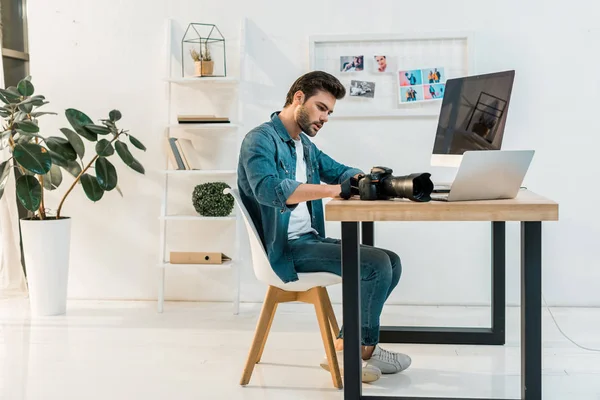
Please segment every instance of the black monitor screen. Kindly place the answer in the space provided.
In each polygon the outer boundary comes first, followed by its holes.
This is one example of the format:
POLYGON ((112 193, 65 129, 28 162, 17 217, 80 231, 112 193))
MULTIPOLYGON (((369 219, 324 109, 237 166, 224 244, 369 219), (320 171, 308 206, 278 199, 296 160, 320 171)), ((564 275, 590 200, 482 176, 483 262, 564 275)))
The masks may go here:
POLYGON ((449 79, 446 84, 433 150, 433 154, 462 154, 468 150, 500 150, 508 111, 515 73, 513 70, 503 72, 449 79))

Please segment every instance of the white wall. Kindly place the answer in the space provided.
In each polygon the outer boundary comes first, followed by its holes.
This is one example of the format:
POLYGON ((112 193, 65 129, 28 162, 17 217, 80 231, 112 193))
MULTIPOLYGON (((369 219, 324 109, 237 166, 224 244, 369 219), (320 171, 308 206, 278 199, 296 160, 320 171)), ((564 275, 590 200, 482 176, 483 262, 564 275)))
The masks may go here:
MULTIPOLYGON (((599 4, 593 1, 511 1, 497 2, 431 0, 421 7, 418 3, 384 0, 372 5, 361 1, 305 1, 287 6, 294 10, 285 12, 280 1, 153 1, 29 0, 31 70, 36 88, 52 102, 47 108, 58 111, 68 107, 80 108, 95 119, 104 118, 112 107, 123 111, 122 126, 145 142, 149 150, 138 157, 147 170, 145 178, 123 167, 118 169, 125 198, 111 193, 95 205, 84 198, 80 189, 68 199, 64 211, 74 218, 69 297, 78 298, 156 299, 156 270, 160 212, 163 126, 166 122, 165 49, 165 19, 173 18, 180 33, 189 22, 215 22, 228 40, 228 73, 238 75, 240 45, 246 50, 247 90, 242 90, 244 121, 248 128, 267 119, 272 111, 279 109, 293 80, 308 69, 308 36, 313 34, 411 32, 439 30, 471 30, 476 34, 475 55, 476 73, 516 68, 517 74, 503 148, 534 148, 537 152, 524 185, 560 203, 560 222, 543 224, 544 292, 549 303, 564 305, 600 305, 599 276, 596 245, 600 231, 596 159, 600 142, 597 120, 599 78, 596 72, 600 36, 596 27, 599 4), (244 44, 240 35, 243 18, 250 20, 244 44)), ((404 277, 389 302, 437 304, 488 304, 489 298, 490 226, 484 223, 389 224, 377 225, 376 243, 399 252, 404 264, 404 277)), ((331 121, 315 141, 338 160, 367 170, 376 163, 391 166, 397 175, 423 170, 441 173, 428 165, 436 120, 393 120, 361 122, 331 121)), ((231 272, 217 268, 179 270, 168 273, 167 299, 229 300, 232 288, 231 272)), ((519 303, 519 226, 514 223, 507 224, 507 302, 519 303)), ((249 264, 243 270, 242 300, 260 301, 264 288, 254 280, 249 264)), ((46 134, 67 124, 62 116, 45 118, 42 125, 46 134)), ((191 183, 187 181, 177 201, 188 207, 191 183)), ((338 224, 327 224, 329 236, 339 235, 338 224)), ((203 233, 194 228, 192 239, 203 233)), ((226 239, 217 245, 227 247, 226 239)))

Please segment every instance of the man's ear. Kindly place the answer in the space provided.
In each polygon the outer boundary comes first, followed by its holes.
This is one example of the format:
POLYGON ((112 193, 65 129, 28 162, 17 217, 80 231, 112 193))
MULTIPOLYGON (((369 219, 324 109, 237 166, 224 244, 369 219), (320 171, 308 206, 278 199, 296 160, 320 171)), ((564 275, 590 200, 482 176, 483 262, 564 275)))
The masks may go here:
POLYGON ((301 91, 297 91, 294 96, 294 98, 301 106, 304 102, 305 98, 305 94, 301 91))

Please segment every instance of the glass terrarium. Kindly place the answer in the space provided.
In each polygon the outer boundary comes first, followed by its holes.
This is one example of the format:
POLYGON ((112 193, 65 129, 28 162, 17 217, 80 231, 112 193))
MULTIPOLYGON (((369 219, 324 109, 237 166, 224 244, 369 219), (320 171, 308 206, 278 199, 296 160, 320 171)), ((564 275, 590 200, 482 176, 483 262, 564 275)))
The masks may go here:
POLYGON ((226 77, 226 64, 225 39, 216 25, 203 23, 190 23, 187 28, 182 40, 182 77, 191 76, 200 78, 205 77, 226 77))

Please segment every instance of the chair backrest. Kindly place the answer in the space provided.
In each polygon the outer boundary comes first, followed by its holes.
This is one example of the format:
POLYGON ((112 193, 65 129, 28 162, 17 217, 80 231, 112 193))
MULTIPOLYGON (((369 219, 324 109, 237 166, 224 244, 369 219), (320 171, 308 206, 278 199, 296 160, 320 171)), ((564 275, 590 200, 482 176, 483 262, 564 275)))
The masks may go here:
POLYGON ((249 239, 252 261, 254 272, 258 280, 270 285, 279 286, 283 284, 283 282, 275 273, 272 268, 255 226, 245 206, 240 197, 238 189, 228 189, 224 189, 224 193, 232 195, 242 215, 249 239))

